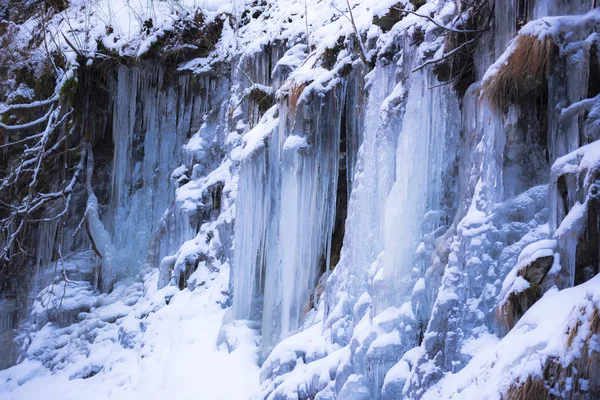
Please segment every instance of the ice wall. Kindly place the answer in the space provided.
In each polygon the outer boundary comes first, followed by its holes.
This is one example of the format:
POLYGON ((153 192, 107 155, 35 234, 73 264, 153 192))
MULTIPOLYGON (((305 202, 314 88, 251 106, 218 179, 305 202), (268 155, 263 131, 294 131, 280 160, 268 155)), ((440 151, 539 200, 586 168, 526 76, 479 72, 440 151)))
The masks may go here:
MULTIPOLYGON (((119 67, 111 84, 113 152, 108 203, 99 213, 112 234, 118 260, 114 280, 124 285, 142 270, 146 284, 163 288, 157 297, 165 306, 180 292, 201 296, 203 287, 218 274, 230 280, 216 300, 224 315, 217 345, 232 352, 238 344, 232 329, 245 323, 260 337, 261 395, 268 399, 393 399, 451 395, 435 391, 472 366, 476 355, 502 339, 545 292, 579 284, 597 273, 597 176, 596 147, 585 145, 598 139, 598 15, 569 18, 537 18, 586 12, 596 1, 497 1, 495 5, 445 1, 415 2, 350 2, 353 13, 317 1, 309 11, 284 1, 251 4, 239 20, 231 17, 215 56, 192 62, 201 66, 194 77, 180 71, 171 75, 153 63, 119 67), (539 73, 528 69, 540 54, 549 58, 539 73), (140 269, 145 262, 159 270, 140 269), (516 72, 509 65, 521 62, 516 72)), ((47 265, 53 257, 51 238, 38 248, 37 265, 47 265)), ((69 324, 89 303, 74 304, 57 320, 69 324)), ((37 303, 55 305, 57 296, 47 288, 37 303)), ((88 285, 78 287, 82 298, 93 297, 88 285)), ((48 322, 50 314, 39 308, 39 323, 48 322)), ((128 295, 136 298, 142 290, 133 286, 128 295)), ((48 225, 42 233, 56 231, 56 226, 48 225)), ((135 347, 138 339, 122 342, 135 347)), ((53 358, 56 348, 42 355, 53 358)))
MULTIPOLYGON (((236 246, 234 274, 234 312, 237 318, 262 319, 262 344, 266 351, 301 326, 306 311, 313 307, 312 293, 320 273, 328 270, 335 209, 339 153, 339 137, 344 90, 344 86, 339 85, 336 90, 328 91, 320 101, 296 100, 298 104, 291 104, 286 99, 279 107, 279 116, 265 133, 263 147, 248 154, 242 162, 239 180, 239 193, 236 202, 236 246), (236 299, 236 294, 250 296, 236 299)), ((320 96, 308 92, 307 96, 320 96)))
POLYGON ((193 91, 190 76, 185 75, 169 76, 161 66, 146 64, 138 67, 119 66, 113 85, 113 123, 112 130, 114 149, 110 195, 110 211, 105 219, 112 233, 112 239, 117 251, 115 278, 135 275, 139 270, 141 264, 145 263, 152 231, 156 228, 174 195, 174 190, 170 178, 171 171, 182 162, 180 150, 193 129, 199 129, 199 118, 208 90, 204 89, 204 94, 193 91))
MULTIPOLYGON (((549 29, 558 41, 556 57, 542 80, 518 82, 521 98, 498 109, 481 86, 497 72, 518 44, 514 37, 525 26, 519 36, 540 34, 533 25, 524 23, 540 16, 545 3, 502 2, 495 5, 493 30, 481 34, 493 45, 477 47, 472 82, 461 91, 436 81, 436 72, 413 71, 429 48, 415 48, 413 33, 395 36, 396 57, 389 63, 389 38, 374 69, 366 77, 368 96, 363 139, 355 166, 346 222, 346 232, 340 261, 328 280, 322 305, 314 321, 333 348, 326 351, 297 346, 303 360, 318 369, 315 357, 328 366, 332 380, 324 379, 309 367, 304 378, 286 360, 295 337, 275 348, 263 366, 263 394, 273 397, 316 395, 325 398, 354 398, 352 393, 364 393, 363 398, 421 398, 438 380, 467 366, 474 353, 470 344, 502 336, 506 333, 498 306, 506 292, 503 282, 517 265, 520 253, 533 243, 542 242, 554 234, 548 225, 548 183, 550 167, 557 156, 571 152, 589 139, 582 139, 581 114, 573 119, 560 108, 594 95, 588 91, 589 55, 586 39, 592 32, 575 26, 593 26, 585 23, 570 25, 568 44, 561 41, 556 19, 549 29)), ((589 11, 592 3, 553 4, 553 12, 568 14, 589 11)), ((450 11, 440 4, 437 10, 443 21, 450 11)), ((435 43, 435 36, 427 29, 424 38, 435 43)))

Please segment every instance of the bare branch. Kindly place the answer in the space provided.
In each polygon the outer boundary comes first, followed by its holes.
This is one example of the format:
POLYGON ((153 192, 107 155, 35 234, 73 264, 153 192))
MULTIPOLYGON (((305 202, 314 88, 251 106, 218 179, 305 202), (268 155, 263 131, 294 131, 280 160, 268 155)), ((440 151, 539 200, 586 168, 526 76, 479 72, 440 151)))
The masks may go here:
POLYGON ((490 30, 489 26, 481 30, 463 30, 450 27, 443 25, 438 22, 433 18, 429 16, 420 14, 413 11, 396 7, 391 7, 398 11, 403 12, 417 16, 428 20, 437 26, 447 31, 457 33, 480 33, 490 30))
POLYGON ((0 123, 0 128, 7 130, 20 130, 32 127, 37 125, 47 120, 51 114, 53 110, 52 107, 45 115, 41 117, 36 120, 23 124, 17 125, 7 125, 1 122, 0 123))
POLYGON ((348 10, 350 17, 349 17, 332 2, 330 4, 333 8, 345 17, 351 24, 353 28, 354 33, 359 45, 359 56, 365 65, 367 64, 366 51, 363 44, 354 20, 351 6, 350 5, 349 0, 346 0, 348 10))
POLYGON ((441 57, 429 60, 418 66, 414 68, 411 72, 415 72, 420 70, 424 68, 424 67, 428 65, 437 63, 444 60, 448 58, 459 51, 463 48, 479 39, 479 35, 478 37, 472 39, 462 44, 451 51, 441 56, 441 57))
POLYGON ((27 109, 39 107, 53 103, 59 100, 60 96, 57 92, 53 97, 45 100, 37 101, 31 103, 19 104, 15 104, 9 105, 4 108, 0 110, 0 115, 2 115, 9 111, 20 109, 27 109))

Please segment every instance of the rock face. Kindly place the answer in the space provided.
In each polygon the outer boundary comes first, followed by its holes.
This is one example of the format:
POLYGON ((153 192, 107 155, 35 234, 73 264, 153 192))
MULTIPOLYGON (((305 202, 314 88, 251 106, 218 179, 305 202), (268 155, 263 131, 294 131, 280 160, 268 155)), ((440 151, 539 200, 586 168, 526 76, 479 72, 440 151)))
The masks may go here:
MULTIPOLYGON (((351 1, 342 6, 319 0, 302 10, 291 0, 249 3, 178 14, 166 20, 145 19, 137 36, 121 37, 107 29, 90 48, 75 50, 78 32, 70 31, 56 49, 76 52, 72 67, 79 84, 72 93, 60 85, 61 92, 86 100, 80 105, 60 99, 60 115, 71 116, 72 139, 60 139, 84 150, 76 161, 88 165, 71 189, 74 204, 60 219, 32 223, 27 243, 39 241, 36 257, 24 258, 22 273, 9 279, 0 295, 0 359, 6 368, 21 359, 76 380, 109 373, 119 360, 101 355, 110 346, 152 358, 147 346, 165 313, 198 296, 220 312, 220 330, 213 342, 234 354, 251 340, 240 340, 239 329, 259 343, 250 349, 261 367, 254 396, 266 399, 376 399, 467 398, 487 383, 485 398, 520 398, 531 391, 570 398, 599 396, 598 383, 590 371, 574 372, 597 361, 598 310, 600 159, 599 13, 591 0, 481 1, 351 1), (563 301, 552 329, 544 317, 559 299, 563 301), (101 226, 107 243, 100 250, 90 225, 101 226), (530 352, 545 348, 536 366, 530 352)), ((76 13, 72 5, 50 18, 49 29, 64 32, 59 13, 76 13)), ((13 81, 5 96, 7 121, 25 117, 11 114, 9 91, 24 88, 13 81)), ((0 235, 0 245, 10 245, 11 224, 0 235)), ((1 156, 12 166, 21 154, 13 150, 1 156)), ((58 188, 63 176, 48 180, 58 188)), ((50 205, 43 215, 55 215, 50 205)))

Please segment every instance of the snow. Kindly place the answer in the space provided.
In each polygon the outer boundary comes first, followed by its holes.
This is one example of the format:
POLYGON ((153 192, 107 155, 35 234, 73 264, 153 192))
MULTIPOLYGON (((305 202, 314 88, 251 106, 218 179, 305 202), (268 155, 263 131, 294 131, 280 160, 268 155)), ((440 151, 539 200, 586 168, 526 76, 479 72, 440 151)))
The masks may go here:
POLYGON ((556 248, 557 244, 556 240, 550 239, 545 239, 533 243, 525 247, 521 252, 518 259, 518 263, 522 265, 529 264, 532 260, 546 256, 553 255, 556 248))
MULTIPOLYGON (((257 336, 247 326, 239 326, 229 334, 236 338, 239 345, 231 352, 216 342, 226 310, 217 302, 222 300, 222 290, 227 287, 228 275, 225 270, 218 274, 213 274, 208 284, 193 291, 185 290, 176 292, 171 298, 168 305, 153 303, 147 295, 133 306, 126 306, 120 301, 99 307, 89 318, 97 318, 108 322, 107 327, 117 325, 120 337, 126 333, 135 337, 133 348, 123 348, 110 333, 101 343, 97 338, 90 350, 90 356, 76 359, 75 363, 66 365, 64 369, 52 373, 38 361, 26 360, 14 368, 0 372, 0 397, 9 400, 38 398, 39 393, 46 393, 49 399, 80 399, 83 392, 88 399, 162 399, 172 397, 187 399, 203 398, 209 400, 248 400, 248 394, 258 391, 258 367, 256 357, 257 336), (72 379, 80 370, 97 371, 95 376, 85 379, 72 379), (159 309, 139 319, 136 314, 147 314, 147 310, 155 307, 159 309)), ((51 337, 53 327, 49 327, 39 332, 35 342, 45 346, 61 346, 51 337)), ((158 299, 165 296, 166 291, 157 291, 158 299)))
POLYGON ((572 16, 548 17, 542 18, 528 23, 519 31, 519 35, 528 35, 536 37, 540 40, 549 35, 557 35, 561 32, 566 32, 573 31, 577 28, 587 24, 593 25, 592 24, 600 22, 600 10, 594 9, 582 16, 578 15, 572 16))
POLYGON ((296 135, 290 135, 286 140, 284 144, 284 150, 287 150, 303 148, 307 147, 307 143, 306 138, 301 137, 296 135))
MULTIPOLYGON (((552 174, 556 176, 567 173, 586 170, 591 171, 600 164, 600 141, 595 141, 557 159, 552 167, 552 174)), ((591 183, 592 177, 586 174, 585 181, 581 183, 587 188, 591 183)))
POLYGON ((247 158, 264 146, 264 142, 269 135, 278 127, 279 121, 276 116, 276 108, 274 107, 266 112, 260 124, 247 133, 242 137, 243 145, 243 150, 242 157, 247 158))
POLYGON ((579 286, 560 291, 555 288, 549 291, 528 310, 506 337, 495 344, 493 339, 486 342, 487 350, 476 353, 470 363, 462 370, 455 374, 449 374, 427 392, 422 399, 437 399, 443 394, 444 398, 453 399, 476 398, 501 399, 512 384, 519 378, 522 383, 530 376, 538 377, 542 375, 543 364, 546 359, 553 356, 568 359, 570 350, 566 345, 568 327, 572 325, 572 319, 580 315, 580 309, 585 309, 589 303, 598 307, 600 300, 600 275, 579 286))
POLYGON ((75 63, 76 54, 68 43, 73 44, 80 53, 92 58, 97 51, 97 43, 101 42, 108 49, 116 51, 121 54, 139 56, 143 55, 158 38, 164 35, 165 31, 171 30, 176 22, 193 14, 197 10, 201 10, 209 15, 209 19, 219 14, 232 11, 230 0, 184 0, 176 2, 147 2, 140 0, 129 1, 121 0, 102 0, 94 1, 76 0, 70 2, 66 11, 53 17, 48 23, 48 27, 52 40, 48 42, 49 47, 56 46, 70 58, 71 62, 75 63), (152 19, 152 28, 148 29, 143 25, 152 19))

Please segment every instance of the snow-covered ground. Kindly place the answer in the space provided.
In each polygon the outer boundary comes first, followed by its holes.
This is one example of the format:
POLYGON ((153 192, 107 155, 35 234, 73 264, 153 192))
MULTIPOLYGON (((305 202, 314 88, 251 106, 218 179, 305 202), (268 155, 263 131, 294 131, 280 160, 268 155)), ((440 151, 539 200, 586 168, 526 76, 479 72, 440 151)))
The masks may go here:
MULTIPOLYGON (((138 303, 129 307, 120 304, 121 316, 113 323, 119 332, 117 336, 108 334, 90 344, 87 356, 74 357, 60 370, 53 374, 38 361, 27 360, 8 370, 0 371, 0 397, 4 400, 31 400, 40 398, 61 400, 142 399, 170 399, 244 400, 258 391, 258 365, 256 361, 256 337, 254 332, 243 325, 229 327, 227 334, 229 343, 238 343, 231 353, 225 344, 218 346, 217 342, 226 310, 219 302, 223 300, 223 291, 227 289, 228 274, 226 270, 208 277, 206 284, 194 290, 172 291, 169 287, 143 297, 138 303), (94 365, 104 365, 96 374, 86 379, 74 375, 82 371, 94 372, 94 365), (169 304, 165 305, 165 297, 170 298, 169 304)), ((70 346, 64 341, 75 341, 78 337, 66 333, 58 336, 50 328, 37 334, 34 345, 53 347, 70 346)), ((98 317, 106 314, 111 304, 91 311, 98 317)), ((156 286, 156 280, 150 279, 146 287, 156 286)))

